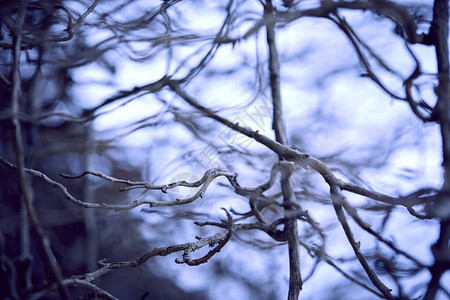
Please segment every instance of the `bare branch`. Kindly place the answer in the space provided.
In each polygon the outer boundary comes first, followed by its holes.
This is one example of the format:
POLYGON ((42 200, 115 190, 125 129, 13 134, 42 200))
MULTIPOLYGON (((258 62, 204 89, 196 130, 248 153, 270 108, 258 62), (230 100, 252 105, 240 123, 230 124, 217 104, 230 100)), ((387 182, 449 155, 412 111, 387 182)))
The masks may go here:
MULTIPOLYGON (((196 266, 207 262, 211 257, 219 252, 231 238, 233 231, 233 222, 232 218, 230 214, 226 209, 222 208, 225 212, 227 216, 227 221, 223 223, 226 224, 227 234, 224 239, 223 239, 211 250, 204 256, 200 258, 196 259, 191 259, 191 252, 197 250, 188 248, 184 250, 184 252, 182 260, 176 260, 176 263, 180 264, 185 263, 190 266, 196 266)), ((210 244, 210 246, 212 245, 214 244, 210 244)))
MULTIPOLYGON (((130 261, 111 263, 103 262, 105 261, 100 262, 101 268, 93 272, 78 276, 73 277, 84 280, 91 282, 112 271, 127 268, 133 268, 143 264, 149 259, 156 256, 166 256, 170 254, 178 252, 187 250, 191 252, 202 248, 205 246, 220 243, 226 239, 230 233, 229 229, 210 236, 202 238, 194 242, 174 245, 166 247, 155 247, 150 251, 135 259, 130 261)), ((234 227, 233 230, 237 230, 234 227)))
MULTIPOLYGON (((290 269, 288 299, 293 300, 298 299, 303 283, 300 268, 300 255, 298 247, 298 230, 297 219, 291 216, 294 204, 298 205, 295 200, 294 192, 291 180, 291 176, 294 171, 294 163, 289 164, 285 164, 281 170, 281 177, 280 181, 283 197, 284 214, 286 219, 284 231, 286 235, 288 243, 289 267, 290 269)), ((283 115, 281 95, 280 72, 280 66, 278 56, 278 52, 275 39, 274 20, 274 9, 271 0, 267 0, 265 5, 264 18, 268 21, 266 25, 266 33, 269 56, 269 65, 270 85, 272 97, 273 114, 272 123, 272 128, 275 134, 275 140, 282 145, 288 146, 287 135, 283 115)), ((285 159, 280 156, 280 160, 285 159)))
POLYGON ((361 265, 365 271, 371 281, 380 291, 386 298, 394 300, 395 298, 391 293, 389 288, 385 286, 383 282, 379 278, 370 266, 367 261, 364 257, 360 250, 360 249, 355 240, 351 229, 349 225, 344 212, 342 208, 342 204, 345 198, 342 194, 340 187, 332 182, 329 182, 330 186, 330 191, 331 197, 335 211, 339 221, 354 252, 361 265))
POLYGON ((154 82, 141 86, 134 87, 132 90, 126 91, 121 91, 116 95, 105 100, 100 104, 93 108, 84 111, 83 114, 84 118, 94 118, 93 115, 97 110, 103 107, 120 99, 131 96, 137 94, 141 92, 150 93, 154 93, 159 91, 167 85, 170 79, 166 76, 163 76, 162 78, 154 82))
MULTIPOLYGON (((23 201, 32 227, 36 232, 38 243, 46 270, 49 274, 52 280, 58 283, 58 288, 63 299, 69 299, 68 291, 62 283, 62 276, 60 266, 53 253, 49 239, 44 233, 33 205, 33 193, 31 184, 25 174, 27 170, 25 167, 24 150, 22 131, 22 127, 18 118, 14 117, 12 121, 14 128, 14 142, 16 150, 17 166, 16 168, 19 172, 19 178, 21 190, 23 194, 23 201)), ((13 39, 12 64, 13 76, 11 98, 12 109, 13 115, 17 115, 20 110, 19 101, 22 91, 21 87, 22 83, 20 73, 20 64, 22 33, 22 28, 26 12, 27 0, 21 0, 19 3, 19 8, 14 25, 13 39)))
POLYGON ((300 151, 293 149, 278 142, 272 140, 261 134, 257 131, 252 131, 252 129, 247 127, 243 127, 238 124, 240 123, 233 123, 226 119, 218 115, 209 109, 201 105, 197 101, 182 90, 177 81, 171 79, 169 83, 170 88, 188 103, 203 113, 208 117, 213 119, 232 129, 249 137, 259 142, 267 147, 279 155, 283 158, 287 160, 295 161, 301 166, 306 166, 305 161, 310 155, 302 153, 300 151))
MULTIPOLYGON (((43 173, 39 171, 25 168, 24 171, 27 173, 42 179, 47 183, 60 190, 64 194, 65 198, 77 205, 87 208, 98 208, 117 211, 128 210, 143 205, 149 205, 150 207, 163 206, 173 206, 186 204, 190 203, 203 196, 211 182, 216 178, 222 176, 229 178, 233 178, 237 175, 234 173, 228 172, 217 169, 213 169, 206 171, 205 175, 199 181, 192 183, 188 183, 184 181, 180 181, 164 185, 154 186, 148 183, 140 182, 132 182, 128 180, 117 179, 99 172, 88 170, 80 175, 73 176, 64 174, 61 176, 68 178, 78 178, 90 174, 114 182, 118 182, 130 185, 136 188, 155 189, 161 190, 162 192, 166 193, 168 189, 172 189, 179 186, 194 187, 201 187, 194 196, 186 199, 178 199, 174 201, 155 201, 142 199, 140 200, 134 200, 132 203, 124 205, 111 205, 103 203, 88 203, 81 200, 77 199, 70 194, 65 186, 60 183, 53 180, 43 173)), ((14 165, 0 157, 0 162, 5 166, 11 169, 17 169, 17 166, 14 165)))

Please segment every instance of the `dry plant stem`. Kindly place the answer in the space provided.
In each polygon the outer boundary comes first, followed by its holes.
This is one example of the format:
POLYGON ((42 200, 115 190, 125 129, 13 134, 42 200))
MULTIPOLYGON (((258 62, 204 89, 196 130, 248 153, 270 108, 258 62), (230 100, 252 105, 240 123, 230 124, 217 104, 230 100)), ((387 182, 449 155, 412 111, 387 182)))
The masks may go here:
MULTIPOLYGON (((211 257, 219 252, 231 238, 233 231, 233 222, 232 217, 226 209, 222 208, 225 212, 227 216, 227 222, 225 222, 227 230, 227 235, 220 241, 219 241, 217 245, 205 255, 198 259, 192 259, 191 256, 192 249, 189 248, 185 249, 182 260, 176 259, 176 263, 182 264, 184 263, 190 266, 196 266, 207 262, 211 257)), ((223 227, 221 223, 220 225, 215 225, 213 226, 223 227)), ((210 225, 213 223, 209 224, 210 225)))
MULTIPOLYGON (((112 263, 100 262, 101 268, 95 271, 81 276, 77 276, 76 278, 83 279, 89 282, 91 282, 108 273, 115 270, 127 268, 131 268, 136 267, 144 263, 149 259, 156 256, 166 256, 170 254, 187 250, 192 252, 201 248, 208 245, 212 245, 220 242, 227 238, 229 234, 229 230, 225 230, 218 233, 208 237, 202 238, 194 242, 188 243, 178 244, 166 247, 154 247, 152 250, 133 260, 129 261, 112 263)), ((183 260, 177 260, 177 262, 183 262, 183 260)), ((239 228, 233 228, 233 230, 237 230, 239 228)))
POLYGON ((292 165, 290 169, 282 172, 281 181, 281 186, 283 194, 283 199, 286 221, 284 231, 286 232, 288 243, 289 265, 290 269, 289 286, 289 292, 288 299, 298 299, 303 283, 300 270, 300 261, 299 259, 300 255, 299 250, 297 217, 291 216, 291 203, 295 203, 295 197, 291 181, 290 180, 293 169, 292 165))
POLYGON ((273 140, 261 134, 257 131, 253 131, 250 127, 243 127, 238 124, 240 123, 233 123, 226 119, 218 115, 209 109, 203 106, 199 103, 193 98, 184 91, 180 86, 178 81, 174 80, 169 80, 169 87, 177 94, 189 104, 204 114, 208 117, 217 121, 234 130, 254 139, 260 143, 264 145, 276 153, 280 156, 288 160, 292 160, 298 162, 301 166, 309 156, 308 154, 304 154, 300 152, 273 140))
POLYGON ((87 170, 82 173, 78 175, 72 175, 60 173, 62 177, 70 179, 75 179, 83 177, 89 174, 115 183, 120 183, 128 185, 129 187, 119 189, 123 191, 134 188, 141 188, 149 190, 160 190, 165 193, 169 190, 180 186, 189 187, 198 187, 204 184, 211 175, 220 174, 226 176, 235 177, 236 173, 229 172, 223 171, 219 169, 210 169, 205 172, 203 177, 199 180, 193 183, 189 183, 185 181, 179 181, 168 184, 160 185, 153 185, 149 183, 145 182, 135 182, 125 179, 120 179, 104 174, 100 172, 91 170, 87 170))
MULTIPOLYGON (((184 204, 188 201, 192 201, 196 195, 200 198, 202 192, 205 192, 208 184, 215 178, 219 176, 225 176, 234 188, 238 194, 245 196, 255 196, 259 197, 265 202, 274 205, 278 203, 270 198, 263 195, 261 193, 272 186, 276 178, 277 173, 281 168, 280 164, 276 164, 273 169, 269 182, 259 187, 252 189, 242 188, 236 180, 236 174, 232 172, 228 172, 216 169, 211 169, 206 171, 204 176, 198 181, 191 183, 184 181, 180 181, 163 185, 155 185, 145 182, 134 182, 129 180, 119 179, 113 177, 96 171, 88 170, 79 175, 74 175, 60 174, 67 179, 80 178, 89 174, 113 182, 129 185, 131 187, 125 188, 121 188, 122 191, 134 188, 139 188, 159 190, 165 193, 169 190, 179 186, 192 187, 204 186, 193 197, 177 201, 167 202, 162 202, 141 200, 137 200, 128 205, 109 205, 102 203, 88 203, 75 198, 68 191, 64 185, 51 179, 46 175, 40 171, 24 168, 25 172, 32 175, 40 178, 53 187, 58 189, 64 194, 65 198, 80 206, 88 208, 99 208, 111 210, 126 210, 131 209, 140 205, 148 204, 152 206, 170 206, 184 204)), ((0 163, 11 169, 18 170, 17 166, 7 161, 0 157, 0 163)))
MULTIPOLYGON (((83 286, 110 299, 117 299, 92 283, 94 281, 110 272, 121 269, 132 268, 142 265, 150 258, 158 256, 166 256, 178 252, 191 253, 206 246, 216 245, 213 250, 209 251, 204 257, 197 259, 191 259, 190 256, 183 255, 183 260, 176 259, 176 263, 183 263, 195 265, 207 262, 214 254, 218 253, 223 246, 230 238, 234 231, 259 229, 264 231, 269 229, 258 224, 233 224, 230 214, 225 210, 227 216, 227 220, 221 224, 200 224, 201 226, 206 225, 212 225, 226 228, 226 230, 221 231, 213 235, 198 239, 197 241, 189 243, 178 244, 166 247, 155 247, 150 251, 130 261, 117 262, 113 263, 108 263, 103 260, 98 262, 100 267, 98 270, 78 276, 73 276, 62 281, 63 286, 83 286)), ((45 295, 57 289, 57 285, 51 285, 42 290, 32 295, 38 298, 40 294, 45 295)))
MULTIPOLYGON (((288 244, 289 266, 290 270, 289 275, 289 283, 288 300, 294 300, 298 299, 303 284, 300 269, 299 251, 297 218, 291 216, 292 204, 297 202, 296 201, 291 181, 291 176, 294 170, 293 164, 283 168, 281 172, 281 187, 283 196, 284 212, 286 221, 284 229, 287 238, 288 244)), ((264 16, 267 20, 266 28, 269 57, 269 64, 270 86, 272 98, 273 112, 272 127, 275 134, 276 141, 283 145, 289 146, 282 111, 282 105, 280 85, 280 68, 276 44, 274 26, 275 22, 274 15, 274 10, 271 0, 266 1, 264 16)), ((280 160, 285 159, 280 156, 280 160)))
POLYGON ((353 184, 338 180, 337 184, 339 185, 341 189, 379 201, 388 204, 405 206, 407 209, 415 205, 423 204, 427 203, 427 198, 414 197, 408 198, 399 198, 393 197, 373 191, 362 188, 353 184))
MULTIPOLYGON (((76 279, 85 281, 89 283, 110 272, 115 270, 127 268, 133 268, 143 264, 150 258, 158 256, 165 256, 182 251, 191 253, 206 246, 214 245, 217 244, 213 250, 213 254, 217 253, 230 238, 233 231, 259 229, 265 231, 269 231, 268 227, 261 226, 260 224, 233 224, 232 222, 231 215, 225 210, 228 219, 222 225, 209 223, 207 224, 199 224, 200 226, 207 225, 213 225, 219 227, 225 227, 226 229, 213 235, 198 239, 197 241, 189 243, 178 244, 166 247, 155 247, 150 251, 130 261, 110 263, 103 261, 99 261, 100 269, 80 276, 74 276, 66 280, 76 279)), ((186 260, 183 254, 183 259, 176 259, 176 263, 184 263, 188 264, 194 261, 203 263, 211 258, 210 253, 209 253, 202 258, 194 260, 186 260), (207 259, 203 261, 199 261, 206 258, 207 256, 207 259)))
MULTIPOLYGON (((88 203, 81 200, 77 199, 69 193, 67 189, 64 185, 49 178, 48 176, 41 172, 36 170, 24 168, 24 172, 40 178, 50 185, 60 190, 64 194, 65 198, 77 205, 87 208, 98 208, 117 211, 128 210, 141 205, 149 205, 150 207, 163 206, 175 206, 190 203, 203 196, 211 182, 217 177, 224 176, 230 181, 234 179, 236 175, 235 173, 214 169, 207 170, 204 176, 198 181, 194 183, 188 183, 184 181, 181 181, 166 185, 154 186, 148 183, 140 182, 132 182, 128 180, 117 179, 99 172, 89 170, 78 176, 64 175, 64 177, 73 178, 78 178, 88 174, 93 174, 101 178, 114 182, 119 182, 131 185, 136 184, 141 188, 152 189, 157 189, 163 192, 178 186, 195 187, 201 186, 198 192, 192 197, 184 199, 178 199, 174 201, 155 201, 142 199, 133 201, 132 203, 124 205, 111 205, 103 203, 88 203)), ((0 157, 0 163, 9 168, 17 170, 18 167, 0 157)))
POLYGON ((277 177, 278 173, 283 171, 285 167, 289 167, 292 162, 283 161, 279 161, 273 165, 270 174, 269 180, 265 183, 255 188, 242 188, 236 180, 236 178, 232 178, 228 177, 228 179, 237 194, 249 198, 250 211, 245 213, 241 213, 233 212, 238 215, 242 215, 245 219, 250 216, 254 216, 263 224, 267 225, 266 221, 260 213, 261 210, 267 207, 278 208, 282 209, 280 203, 274 200, 270 197, 265 196, 263 193, 269 189, 275 184, 277 177))
POLYGON ((353 250, 357 258, 371 281, 380 291, 384 295, 386 299, 390 299, 394 300, 395 298, 391 293, 389 288, 386 287, 373 270, 370 266, 357 245, 343 209, 342 204, 345 198, 342 193, 342 191, 338 185, 329 180, 331 198, 333 203, 334 208, 338 219, 353 250))
MULTIPOLYGON (((133 188, 144 188, 150 190, 160 190, 164 193, 167 193, 167 190, 181 186, 188 187, 201 187, 192 197, 184 199, 177 199, 174 201, 162 201, 140 200, 133 201, 133 207, 144 204, 150 205, 150 207, 161 206, 172 206, 186 204, 190 203, 203 196, 211 182, 216 178, 220 176, 224 176, 228 178, 232 178, 236 177, 236 173, 215 169, 208 169, 201 179, 195 182, 191 183, 184 181, 180 181, 163 185, 153 185, 143 182, 132 182, 128 180, 117 179, 99 172, 88 170, 81 174, 82 175, 75 176, 64 174, 60 175, 67 178, 78 178, 87 174, 91 174, 98 177, 114 182, 119 182, 132 186, 129 188, 121 188, 122 191, 133 188)), ((112 209, 118 206, 108 206, 112 209)), ((130 207, 129 206, 122 206, 124 207, 130 207)), ((123 208, 123 210, 128 208, 123 208)))
MULTIPOLYGON (((17 168, 19 172, 19 180, 22 193, 22 197, 32 228, 35 230, 37 243, 43 259, 46 270, 54 281, 58 283, 58 288, 63 299, 69 299, 69 295, 65 287, 62 283, 62 276, 58 262, 55 258, 48 238, 45 234, 40 224, 35 210, 33 204, 33 193, 31 185, 26 176, 24 154, 24 146, 22 140, 22 131, 20 122, 18 118, 13 117, 12 121, 14 129, 14 141, 17 159, 17 168)), ((27 0, 20 0, 19 7, 14 25, 13 40, 12 58, 13 63, 12 66, 13 74, 11 98, 12 110, 14 116, 20 111, 19 103, 19 99, 21 95, 21 86, 20 63, 22 32, 22 25, 24 20, 27 4, 27 0)))

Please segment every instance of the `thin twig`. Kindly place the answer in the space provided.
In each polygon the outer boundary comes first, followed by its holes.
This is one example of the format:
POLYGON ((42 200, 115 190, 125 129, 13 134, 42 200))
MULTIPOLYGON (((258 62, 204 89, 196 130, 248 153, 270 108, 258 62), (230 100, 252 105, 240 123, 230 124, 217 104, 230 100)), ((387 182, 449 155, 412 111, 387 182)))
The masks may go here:
POLYGON ((338 220, 341 224, 347 238, 358 260, 368 276, 371 281, 380 291, 384 296, 388 299, 394 300, 395 298, 391 293, 389 288, 385 286, 383 282, 379 278, 368 263, 361 252, 354 238, 353 234, 342 207, 342 204, 344 197, 340 188, 338 185, 332 182, 328 182, 330 185, 330 193, 333 204, 338 220))
MULTIPOLYGON (((203 257, 196 259, 191 259, 191 252, 197 249, 185 248, 183 255, 182 260, 176 259, 176 263, 182 264, 184 263, 190 266, 197 266, 201 264, 206 263, 209 259, 220 251, 231 238, 233 231, 233 222, 232 217, 226 209, 222 208, 225 212, 227 216, 227 221, 223 222, 226 227, 227 231, 227 235, 217 243, 217 245, 205 255, 203 257)), ((210 242, 210 246, 214 245, 210 242)))
POLYGON ((360 217, 356 209, 352 206, 350 204, 346 198, 342 196, 341 200, 343 201, 341 203, 347 212, 355 221, 359 226, 372 235, 377 239, 389 247, 398 254, 402 255, 414 262, 415 264, 421 268, 425 268, 425 264, 421 262, 408 253, 402 250, 395 246, 393 242, 389 241, 380 234, 371 228, 371 226, 360 217))
MULTIPOLYGON (((346 278, 351 281, 355 283, 374 294, 381 298, 385 297, 379 292, 368 286, 364 283, 349 274, 342 269, 334 262, 332 258, 325 254, 324 254, 322 259, 328 264, 335 269, 346 278)), ((318 256, 320 255, 321 251, 315 247, 301 240, 298 242, 309 252, 311 252, 318 256)))
MULTIPOLYGON (((80 175, 75 176, 63 175, 68 178, 78 178, 86 175, 87 174, 92 174, 106 180, 132 185, 136 184, 139 188, 158 189, 165 193, 168 190, 179 186, 194 187, 202 186, 201 187, 194 196, 184 199, 177 199, 174 201, 155 201, 142 199, 133 201, 132 203, 123 205, 113 205, 102 203, 88 203, 78 199, 71 195, 63 184, 49 178, 48 176, 41 172, 33 169, 24 168, 24 172, 40 178, 50 185, 60 190, 67 199, 75 204, 85 208, 97 208, 118 211, 128 210, 143 205, 149 205, 150 207, 163 206, 176 206, 190 203, 203 196, 211 182, 217 177, 224 176, 231 179, 237 175, 235 173, 214 169, 207 170, 204 176, 199 181, 192 183, 188 183, 184 181, 180 181, 169 184, 157 186, 142 182, 132 182, 128 180, 117 179, 99 172, 88 170, 80 175)), ((0 163, 11 169, 17 170, 18 167, 0 157, 0 163)))

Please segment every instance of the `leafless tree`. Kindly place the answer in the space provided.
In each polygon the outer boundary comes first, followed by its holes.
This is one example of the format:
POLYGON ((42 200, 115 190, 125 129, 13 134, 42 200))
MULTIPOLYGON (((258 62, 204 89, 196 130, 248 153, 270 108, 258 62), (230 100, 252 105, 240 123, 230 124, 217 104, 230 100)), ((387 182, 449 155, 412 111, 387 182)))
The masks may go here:
MULTIPOLYGON (((448 286, 450 222, 450 101, 448 39, 448 0, 434 0, 434 4, 393 2, 384 0, 264 1, 239 0, 219 1, 64 1, 11 0, 0 3, 1 92, 0 207, 1 296, 6 299, 71 298, 76 297, 118 299, 111 273, 123 278, 126 270, 150 264, 153 258, 175 254, 177 264, 191 266, 216 263, 217 272, 232 274, 258 298, 284 297, 273 274, 255 276, 234 270, 229 260, 240 258, 240 249, 260 249, 268 270, 285 259, 274 255, 282 248, 289 261, 287 299, 298 299, 310 280, 322 280, 324 289, 314 291, 315 299, 339 297, 341 290, 332 291, 318 271, 324 265, 349 282, 346 286, 366 298, 405 299, 425 299, 450 298, 448 286), (356 139, 348 139, 359 117, 367 125, 384 115, 394 116, 386 121, 388 127, 358 130, 356 139), (426 181, 425 167, 429 167, 424 147, 442 155, 442 165, 431 165, 431 172, 442 181, 426 181), (435 236, 428 258, 412 246, 435 236), (401 152, 407 160, 403 175, 390 179, 401 152), (410 149, 418 149, 419 160, 427 163, 421 170, 409 164, 410 149), (441 147, 424 136, 429 128, 440 129, 441 147), (375 98, 376 105, 361 111, 365 98, 375 98), (83 240, 82 256, 74 250, 76 236, 83 240), (83 231, 69 229, 70 224, 82 224, 83 231), (421 228, 424 234, 413 234, 408 228, 421 228), (351 102, 352 94, 358 94, 359 102, 351 102), (155 237, 144 237, 149 227, 155 237)), ((126 295, 131 279, 118 288, 126 295)), ((361 298, 347 291, 342 298, 361 298)), ((154 288, 140 298, 157 295, 154 288)))

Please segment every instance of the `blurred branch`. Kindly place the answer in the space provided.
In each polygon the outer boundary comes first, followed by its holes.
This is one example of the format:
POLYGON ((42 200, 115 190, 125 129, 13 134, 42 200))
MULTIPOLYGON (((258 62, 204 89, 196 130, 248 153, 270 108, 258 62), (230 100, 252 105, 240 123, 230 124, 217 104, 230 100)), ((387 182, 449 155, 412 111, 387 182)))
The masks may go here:
MULTIPOLYGON (((38 246, 40 250, 44 265, 51 278, 58 284, 58 288, 63 299, 69 299, 68 291, 62 283, 62 276, 59 264, 53 253, 49 239, 45 234, 40 224, 35 210, 33 204, 33 194, 32 187, 26 175, 23 140, 21 124, 17 117, 13 117, 12 121, 14 129, 14 144, 16 153, 17 167, 22 195, 22 203, 26 208, 26 212, 32 227, 36 233, 38 246)), ((20 71, 21 42, 22 40, 22 28, 26 12, 27 4, 27 0, 20 0, 19 7, 14 25, 13 38, 12 65, 12 82, 11 103, 13 115, 15 115, 20 111, 19 100, 22 93, 22 83, 20 71)), ((23 252, 28 253, 29 249, 24 251, 24 247, 31 247, 30 243, 22 245, 23 252)), ((33 266, 29 263, 28 267, 33 266)))
POLYGON ((78 18, 76 22, 75 22, 72 27, 70 22, 68 26, 65 30, 68 34, 67 36, 59 39, 51 40, 53 42, 63 41, 67 41, 73 38, 77 32, 80 26, 89 14, 93 12, 93 11, 100 1, 101 0, 95 0, 82 15, 78 18))
POLYGON ((369 10, 379 15, 391 20, 399 26, 402 30, 406 40, 410 43, 418 43, 422 41, 423 36, 418 36, 416 32, 416 25, 414 20, 408 12, 405 7, 390 1, 383 0, 373 1, 361 1, 357 0, 353 1, 347 1, 341 0, 337 1, 327 0, 326 1, 322 1, 320 7, 303 10, 289 10, 285 12, 278 12, 277 19, 281 22, 289 23, 297 19, 304 17, 320 17, 327 18, 338 13, 339 9, 362 10, 362 11, 369 10))
POLYGON ((365 284, 356 278, 352 276, 346 272, 335 263, 332 258, 327 255, 328 254, 321 252, 323 251, 301 240, 299 242, 309 253, 313 253, 317 256, 321 256, 324 261, 328 264, 335 269, 346 278, 351 281, 355 283, 374 294, 379 297, 381 298, 385 297, 382 294, 370 287, 365 284))
POLYGON ((95 118, 96 116, 93 115, 96 111, 105 106, 116 101, 129 96, 137 94, 141 92, 150 93, 154 93, 160 90, 166 86, 169 82, 170 77, 164 76, 162 78, 154 82, 141 86, 136 86, 131 90, 125 91, 121 91, 114 96, 109 98, 105 100, 100 104, 93 108, 84 111, 82 115, 88 120, 95 118))
POLYGON ((359 45, 358 42, 360 39, 355 33, 354 31, 345 20, 341 18, 336 13, 335 18, 331 17, 329 19, 333 21, 345 34, 352 44, 355 50, 360 61, 364 67, 367 72, 364 76, 368 77, 390 96, 395 99, 402 100, 407 100, 390 91, 381 81, 375 73, 373 72, 369 62, 359 45))
MULTIPOLYGON (((420 63, 408 44, 405 41, 405 46, 413 59, 416 65, 413 71, 408 78, 403 79, 405 90, 405 97, 399 96, 390 91, 386 85, 379 78, 372 69, 368 60, 359 45, 360 44, 366 49, 370 49, 357 35, 350 25, 342 18, 337 13, 332 17, 328 18, 331 20, 343 31, 352 44, 362 64, 367 72, 364 76, 368 77, 384 91, 389 95, 395 99, 408 102, 414 114, 424 122, 428 122, 432 121, 431 115, 432 109, 429 105, 422 100, 420 102, 416 102, 413 98, 411 93, 411 89, 413 85, 413 81, 419 77, 422 74, 420 68, 420 63), (430 116, 426 116, 419 110, 419 106, 422 110, 426 110, 430 116)), ((394 73, 372 50, 368 50, 371 55, 383 68, 392 73, 394 73)))
POLYGON ((449 0, 435 0, 433 8, 433 20, 430 28, 430 32, 432 43, 435 47, 438 72, 438 80, 439 84, 436 89, 437 101, 434 113, 441 126, 442 148, 444 175, 444 182, 441 191, 435 201, 428 205, 428 210, 431 214, 440 218, 440 228, 439 237, 436 242, 432 245, 431 250, 434 257, 434 263, 430 268, 431 278, 424 299, 429 300, 434 299, 440 287, 440 282, 442 275, 450 269, 450 208, 449 204, 450 194, 450 65, 448 40, 449 36, 449 0))
MULTIPOLYGON (((67 287, 75 287, 80 286, 92 291, 96 300, 98 298, 103 299, 119 300, 106 291, 91 283, 86 280, 81 279, 77 278, 68 278, 61 281, 62 284, 67 287)), ((47 285, 42 289, 26 295, 28 299, 40 299, 48 297, 48 294, 57 289, 57 285, 53 284, 49 284, 51 285, 47 285)))
MULTIPOLYGON (((86 232, 86 252, 85 261, 88 272, 89 271, 95 270, 98 259, 100 245, 99 236, 99 228, 97 221, 96 211, 85 209, 83 212, 83 220, 86 232)), ((85 127, 86 137, 84 146, 85 150, 82 157, 82 165, 83 169, 88 169, 91 164, 91 153, 95 153, 94 151, 95 143, 91 143, 92 139, 93 129, 92 124, 88 124, 85 127)), ((83 197, 86 202, 95 203, 97 199, 93 183, 88 176, 83 179, 83 197)))
MULTIPOLYGON (((215 55, 221 44, 214 42, 212 46, 211 46, 209 50, 195 67, 191 69, 187 75, 180 81, 184 83, 188 82, 190 80, 203 70, 207 65, 211 61, 215 55)), ((214 41, 222 39, 222 36, 225 34, 227 26, 230 26, 233 17, 232 8, 235 0, 229 0, 226 8, 227 14, 223 22, 221 27, 217 33, 214 41)))
POLYGON ((430 201, 428 197, 403 197, 399 198, 393 197, 377 192, 365 189, 350 183, 339 180, 337 183, 342 190, 346 190, 353 193, 357 194, 385 203, 393 205, 399 205, 403 206, 407 208, 417 205, 424 204, 430 201))
MULTIPOLYGON (((310 270, 309 274, 305 277, 303 281, 304 283, 312 277, 317 268, 317 267, 322 260, 327 257, 326 250, 326 236, 323 230, 319 225, 319 223, 315 222, 307 211, 302 209, 300 213, 298 218, 304 221, 306 221, 319 236, 321 241, 321 245, 319 247, 315 247, 316 258, 314 263, 310 270)), ((299 239, 300 245, 303 245, 301 237, 299 239)))
POLYGON ((5 294, 9 295, 14 299, 20 299, 18 294, 19 288, 17 280, 18 270, 14 264, 14 260, 8 256, 5 238, 3 231, 4 230, 0 230, 0 280, 6 284, 2 286, 2 290, 5 294))
MULTIPOLYGON (((55 4, 54 7, 62 10, 66 14, 67 18, 67 23, 66 28, 62 31, 66 31, 67 35, 63 37, 38 37, 40 38, 34 37, 35 38, 28 37, 29 42, 23 45, 20 45, 20 50, 28 50, 33 48, 44 43, 49 43, 69 41, 74 37, 78 30, 80 26, 89 14, 93 11, 100 1, 101 0, 95 0, 87 9, 77 20, 74 24, 72 14, 69 9, 65 6, 60 4, 55 4)), ((0 47, 4 49, 12 49, 13 45, 5 43, 0 43, 0 47)), ((29 5, 28 8, 31 9, 42 10, 45 8, 38 5, 29 5)))

